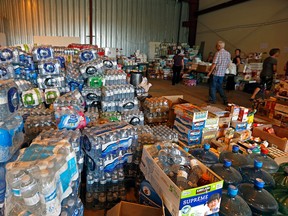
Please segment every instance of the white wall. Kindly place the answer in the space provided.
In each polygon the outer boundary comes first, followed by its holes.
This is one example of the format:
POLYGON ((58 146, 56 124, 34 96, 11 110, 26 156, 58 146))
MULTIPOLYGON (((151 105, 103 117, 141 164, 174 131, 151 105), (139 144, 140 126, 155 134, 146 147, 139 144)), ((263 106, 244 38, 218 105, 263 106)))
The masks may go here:
MULTIPOLYGON (((279 58, 278 73, 283 73, 283 68, 285 63, 288 59, 288 0, 252 0, 227 8, 199 16, 198 21, 197 36, 196 40, 199 45, 201 41, 205 41, 204 60, 210 51, 215 51, 215 44, 217 40, 222 40, 226 42, 226 47, 234 56, 234 49, 239 48, 247 54, 251 52, 268 52, 272 48, 281 48, 281 54, 279 58)), ((202 9, 224 2, 219 0, 200 0, 200 9, 202 9)))

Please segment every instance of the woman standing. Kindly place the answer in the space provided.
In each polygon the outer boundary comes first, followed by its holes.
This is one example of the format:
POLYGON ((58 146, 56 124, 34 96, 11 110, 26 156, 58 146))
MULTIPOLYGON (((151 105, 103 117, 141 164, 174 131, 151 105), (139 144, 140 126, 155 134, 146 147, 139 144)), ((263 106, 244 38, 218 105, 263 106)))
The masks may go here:
POLYGON ((172 85, 174 85, 180 82, 180 73, 184 65, 184 57, 185 56, 181 55, 181 50, 179 49, 176 50, 176 54, 173 58, 174 62, 172 70, 173 69, 172 85))
MULTIPOLYGON (((227 76, 226 89, 227 90, 235 90, 235 75, 230 74, 227 76)), ((238 67, 241 63, 241 59, 240 57, 241 51, 240 49, 236 49, 235 52, 235 57, 233 59, 232 64, 233 62, 236 66, 236 70, 238 71, 238 67)))

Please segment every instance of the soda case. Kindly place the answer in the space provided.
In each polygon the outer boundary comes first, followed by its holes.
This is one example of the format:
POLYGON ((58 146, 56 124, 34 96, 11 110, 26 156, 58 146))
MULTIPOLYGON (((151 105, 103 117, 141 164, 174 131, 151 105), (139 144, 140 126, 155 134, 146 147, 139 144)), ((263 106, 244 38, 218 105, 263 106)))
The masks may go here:
POLYGON ((57 138, 49 138, 51 139, 38 140, 34 142, 27 148, 21 150, 18 159, 14 162, 6 164, 7 173, 6 176, 7 190, 5 204, 6 209, 5 214, 10 215, 17 214, 17 207, 13 207, 15 203, 20 204, 25 211, 29 211, 36 216, 41 215, 58 216, 61 211, 61 201, 70 195, 73 192, 71 186, 73 181, 77 181, 79 177, 75 153, 70 144, 67 140, 57 140, 57 138))
POLYGON ((0 80, 5 80, 14 78, 14 69, 12 64, 11 64, 5 63, 7 64, 0 64, 0 80))
POLYGON ((84 78, 87 78, 93 76, 99 76, 103 75, 103 61, 101 59, 98 59, 91 61, 81 64, 79 68, 80 72, 84 78))
POLYGON ((43 130, 48 130, 51 128, 56 128, 56 122, 53 113, 49 114, 51 115, 38 115, 42 113, 38 112, 40 113, 37 115, 31 115, 27 117, 24 125, 25 133, 25 135, 28 140, 32 140, 38 136, 43 130))
POLYGON ((127 77, 126 73, 120 70, 113 70, 109 69, 104 72, 104 86, 118 85, 122 85, 127 84, 127 80, 126 77, 127 77))
POLYGON ((18 48, 14 47, 1 47, 0 50, 0 63, 19 63, 19 52, 18 48))
POLYGON ((21 146, 24 140, 23 127, 23 120, 21 116, 14 115, 9 117, 8 118, 7 116, 5 120, 0 121, 0 141, 1 139, 0 146, 0 163, 8 161, 12 156, 21 146))
POLYGON ((61 65, 59 61, 60 60, 55 59, 52 59, 48 60, 42 60, 38 62, 38 72, 40 76, 50 76, 59 75, 61 72, 61 65))
POLYGON ((84 49, 80 51, 79 54, 79 60, 81 64, 85 63, 90 62, 97 59, 98 58, 97 51, 98 50, 92 49, 84 49))
POLYGON ((26 91, 23 91, 21 96, 23 105, 26 107, 31 108, 39 105, 43 103, 44 101, 44 96, 42 91, 38 88, 34 88, 26 91))
POLYGON ((52 47, 53 46, 34 46, 33 51, 32 49, 33 61, 36 62, 43 60, 53 59, 54 55, 54 51, 52 47))
POLYGON ((18 110, 19 106, 19 93, 17 87, 17 86, 14 81, 10 79, 11 80, 0 80, 0 120, 3 119, 4 119, 13 114, 18 110))
POLYGON ((102 100, 105 101, 117 101, 125 99, 134 99, 135 95, 134 85, 128 84, 126 85, 122 85, 104 86, 102 88, 102 100))
POLYGON ((82 89, 81 93, 84 98, 86 102, 86 106, 96 105, 94 104, 101 101, 101 90, 100 88, 96 88, 86 87, 86 86, 82 89))
POLYGON ((121 119, 126 122, 133 125, 144 125, 144 115, 142 111, 138 110, 133 110, 129 111, 125 111, 121 113, 121 119))

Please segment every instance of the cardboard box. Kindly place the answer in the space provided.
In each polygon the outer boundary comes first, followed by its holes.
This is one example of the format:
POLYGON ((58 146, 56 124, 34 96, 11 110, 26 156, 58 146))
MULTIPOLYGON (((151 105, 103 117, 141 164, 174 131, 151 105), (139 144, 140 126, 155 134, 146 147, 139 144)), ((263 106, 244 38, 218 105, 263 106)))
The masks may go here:
POLYGON ((217 131, 218 133, 218 127, 217 129, 211 128, 213 129, 205 128, 202 131, 202 144, 206 143, 210 143, 212 139, 216 139, 217 131))
POLYGON ((215 113, 218 117, 219 115, 219 120, 218 124, 219 128, 228 128, 230 127, 231 117, 230 112, 226 111, 222 111, 224 112, 219 112, 215 113))
POLYGON ((144 205, 122 201, 119 203, 109 210, 108 210, 106 215, 109 216, 148 216, 146 215, 155 216, 162 216, 162 209, 152 207, 144 205))
POLYGON ((288 105, 280 104, 281 103, 276 103, 275 107, 274 108, 275 111, 278 111, 284 113, 288 115, 288 105))
POLYGON ((235 131, 242 131, 247 129, 247 122, 236 121, 232 121, 231 126, 231 127, 235 129, 235 131))
POLYGON ((206 121, 205 124, 205 128, 214 129, 218 129, 219 119, 220 118, 216 115, 210 112, 208 112, 208 116, 206 121))
POLYGON ((193 119, 186 117, 177 116, 176 114, 176 118, 174 124, 180 125, 186 127, 187 129, 194 130, 202 130, 205 126, 205 120, 197 122, 193 122, 193 119))
POLYGON ((183 103, 185 104, 176 105, 175 108, 175 114, 180 116, 182 117, 186 117, 192 119, 193 122, 197 122, 204 121, 206 120, 208 115, 208 111, 201 109, 201 108, 189 103, 183 103))
MULTIPOLYGON (((212 196, 218 196, 222 194, 223 180, 195 158, 193 162, 197 163, 201 168, 205 172, 209 175, 213 183, 203 186, 181 191, 177 186, 164 172, 157 164, 155 160, 150 155, 147 150, 150 146, 144 146, 143 151, 140 168, 144 175, 146 179, 150 182, 152 186, 158 194, 162 199, 164 204, 173 216, 180 216, 189 215, 200 216, 204 216, 207 210, 207 202, 212 196)), ((188 154, 183 150, 183 154, 188 154)), ((217 200, 219 201, 218 206, 220 203, 220 199, 217 200)))
POLYGON ((281 150, 285 152, 288 152, 288 139, 287 141, 288 135, 288 129, 286 128, 282 128, 278 126, 274 125, 265 125, 263 126, 254 128, 253 129, 252 135, 255 137, 259 137, 263 140, 267 140, 268 141, 270 146, 276 146, 281 150), (263 128, 266 127, 273 127, 275 134, 271 134, 267 132, 263 131, 263 128))
POLYGON ((208 74, 210 67, 209 65, 202 65, 198 64, 197 69, 198 72, 207 72, 208 74))
POLYGON ((247 122, 248 118, 248 115, 249 109, 244 107, 240 107, 240 109, 238 117, 238 121, 245 122, 247 122))
POLYGON ((232 121, 236 121, 238 118, 240 111, 240 106, 233 104, 228 104, 228 106, 226 108, 227 111, 229 111, 232 117, 231 121, 232 119, 232 121))
POLYGON ((164 96, 168 101, 169 106, 169 110, 168 117, 167 126, 172 127, 173 127, 176 116, 174 112, 174 106, 178 104, 187 103, 189 102, 183 99, 183 95, 175 95, 173 96, 164 96))
POLYGON ((202 140, 202 131, 198 130, 190 130, 182 127, 178 125, 174 125, 173 129, 178 133, 178 139, 182 142, 188 145, 193 145, 200 144, 202 140))

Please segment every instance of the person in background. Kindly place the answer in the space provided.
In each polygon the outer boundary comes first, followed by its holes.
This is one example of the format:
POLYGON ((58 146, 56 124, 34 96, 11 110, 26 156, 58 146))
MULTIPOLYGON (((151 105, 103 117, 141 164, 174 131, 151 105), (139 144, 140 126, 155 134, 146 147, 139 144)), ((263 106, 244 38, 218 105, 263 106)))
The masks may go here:
POLYGON ((255 89, 250 99, 250 101, 253 101, 260 90, 266 85, 265 94, 267 96, 269 94, 272 87, 273 81, 273 75, 276 73, 277 69, 277 57, 278 57, 280 53, 280 49, 278 48, 274 48, 270 50, 269 54, 270 56, 265 59, 263 63, 263 67, 262 70, 260 74, 260 86, 255 89))
POLYGON ((212 73, 213 77, 211 79, 209 91, 209 103, 216 103, 216 91, 218 91, 225 105, 227 104, 227 98, 224 91, 222 86, 226 70, 227 70, 231 61, 231 54, 223 48, 225 48, 225 43, 222 41, 218 41, 216 45, 216 49, 218 51, 216 52, 209 72, 208 73, 209 78, 212 73))
POLYGON ((285 80, 288 80, 288 61, 287 61, 284 67, 285 75, 285 80))
MULTIPOLYGON (((235 75, 231 74, 229 74, 228 76, 227 74, 226 86, 226 90, 230 91, 231 90, 235 90, 235 75)), ((232 64, 233 62, 236 66, 236 71, 237 69, 236 73, 238 71, 238 67, 241 63, 241 59, 240 57, 241 51, 240 49, 236 49, 235 52, 235 57, 233 59, 232 64)))
POLYGON ((176 56, 175 54, 173 58, 174 62, 173 66, 172 71, 173 69, 172 85, 174 85, 180 82, 180 74, 182 69, 184 65, 184 57, 181 53, 181 50, 179 49, 176 50, 176 56))
POLYGON ((206 61, 207 62, 212 63, 213 61, 214 53, 213 52, 209 52, 208 57, 206 61))

